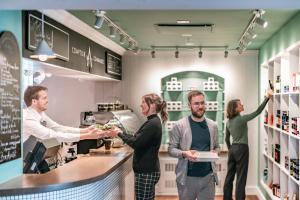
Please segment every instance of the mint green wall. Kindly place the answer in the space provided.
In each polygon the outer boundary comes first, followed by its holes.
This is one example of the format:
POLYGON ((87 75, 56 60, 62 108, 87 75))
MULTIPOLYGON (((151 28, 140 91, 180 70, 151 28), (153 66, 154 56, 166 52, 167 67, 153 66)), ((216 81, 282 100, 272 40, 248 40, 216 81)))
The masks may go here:
MULTIPOLYGON (((18 42, 20 51, 20 55, 22 55, 22 18, 21 11, 15 11, 9 10, 11 11, 0 11, 0 32, 5 31, 11 31, 15 36, 18 42)), ((22 158, 5 163, 1 164, 0 165, 0 183, 1 183, 13 178, 22 174, 22 167, 23 163, 22 162, 22 158)))
POLYGON ((259 62, 260 64, 264 62, 274 56, 294 43, 300 41, 300 12, 299 12, 294 16, 293 16, 287 24, 286 24, 276 33, 260 48, 259 58, 259 62))

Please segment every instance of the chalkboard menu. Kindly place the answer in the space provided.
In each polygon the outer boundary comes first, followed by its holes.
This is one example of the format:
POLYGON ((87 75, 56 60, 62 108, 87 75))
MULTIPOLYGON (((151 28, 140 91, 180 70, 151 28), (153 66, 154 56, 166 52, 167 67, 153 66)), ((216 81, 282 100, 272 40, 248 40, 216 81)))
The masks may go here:
POLYGON ((20 53, 17 41, 14 35, 10 32, 2 32, 0 35, 0 164, 11 160, 16 159, 21 157, 21 130, 20 126, 21 120, 20 95, 20 53))
POLYGON ((122 72, 121 59, 107 52, 106 53, 106 73, 114 75, 118 75, 121 76, 122 72))

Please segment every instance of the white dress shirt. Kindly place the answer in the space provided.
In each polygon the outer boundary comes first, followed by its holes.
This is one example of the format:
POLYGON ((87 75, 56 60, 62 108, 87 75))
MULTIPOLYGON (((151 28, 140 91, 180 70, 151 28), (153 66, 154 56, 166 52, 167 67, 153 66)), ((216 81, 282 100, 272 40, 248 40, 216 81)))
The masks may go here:
POLYGON ((45 112, 40 112, 42 113, 37 112, 34 108, 30 107, 23 110, 23 134, 24 132, 23 142, 25 141, 32 135, 39 139, 43 140, 44 139, 55 138, 60 142, 76 142, 80 140, 80 129, 66 126, 63 126, 55 122, 47 116, 45 112))

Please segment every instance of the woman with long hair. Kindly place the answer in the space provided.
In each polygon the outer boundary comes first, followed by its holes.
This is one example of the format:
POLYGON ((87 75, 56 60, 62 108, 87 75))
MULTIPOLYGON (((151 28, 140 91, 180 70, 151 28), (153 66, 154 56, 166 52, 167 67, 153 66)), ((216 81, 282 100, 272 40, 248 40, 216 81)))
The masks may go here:
POLYGON ((164 123, 168 117, 166 110, 166 102, 161 99, 157 94, 151 93, 143 96, 141 100, 141 105, 140 105, 142 114, 147 117, 147 120, 134 135, 124 133, 119 129, 115 129, 119 137, 127 144, 134 149, 133 160, 133 169, 135 176, 135 192, 136 200, 154 200, 155 196, 155 185, 158 181, 160 177, 160 168, 159 159, 158 155, 162 137, 162 122, 164 123), (160 114, 161 120, 158 115, 158 114, 160 114))
POLYGON ((235 196, 236 200, 245 200, 246 195, 245 193, 245 189, 247 178, 248 167, 249 159, 248 134, 248 128, 247 123, 256 117, 262 112, 268 101, 273 94, 273 90, 267 90, 266 97, 260 106, 252 113, 245 115, 240 114, 244 109, 243 105, 239 99, 230 100, 227 106, 227 115, 228 121, 226 125, 226 132, 225 141, 229 151, 228 160, 228 167, 227 174, 225 179, 224 188, 224 200, 232 200, 233 181, 236 173, 236 189, 235 196), (232 136, 232 143, 230 143, 230 136, 232 136))

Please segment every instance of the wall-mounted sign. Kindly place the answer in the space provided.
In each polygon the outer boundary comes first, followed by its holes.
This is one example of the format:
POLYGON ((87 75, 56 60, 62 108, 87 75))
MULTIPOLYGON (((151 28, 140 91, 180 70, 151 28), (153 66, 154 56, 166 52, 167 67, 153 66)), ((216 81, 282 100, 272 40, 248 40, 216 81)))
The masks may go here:
POLYGON ((114 75, 118 75, 121 76, 122 74, 122 70, 121 59, 107 52, 106 53, 106 73, 114 75))
MULTIPOLYGON (((97 75, 121 80, 121 56, 113 52, 90 39, 89 39, 48 17, 44 15, 44 27, 47 43, 48 41, 50 47, 53 47, 54 52, 59 56, 55 59, 50 59, 45 62, 72 69, 97 75), (106 51, 110 54, 109 69, 107 72, 106 61, 106 51)), ((23 57, 30 58, 39 41, 41 34, 41 13, 36 11, 23 11, 23 46, 24 44, 23 53, 23 57)))
MULTIPOLYGON (((68 61, 69 59, 69 34, 61 29, 48 22, 44 21, 44 35, 45 39, 50 47, 56 55, 59 58, 68 61), (60 45, 63 44, 65 45, 60 45)), ((42 38, 42 20, 38 17, 31 14, 29 14, 28 17, 28 27, 29 25, 28 32, 28 39, 29 43, 28 45, 29 49, 34 50, 36 49, 38 45, 42 38)))
POLYGON ((10 32, 2 32, 0 35, 0 163, 1 163, 16 159, 21 157, 21 130, 20 126, 21 122, 20 93, 20 53, 17 41, 14 35, 10 32))

